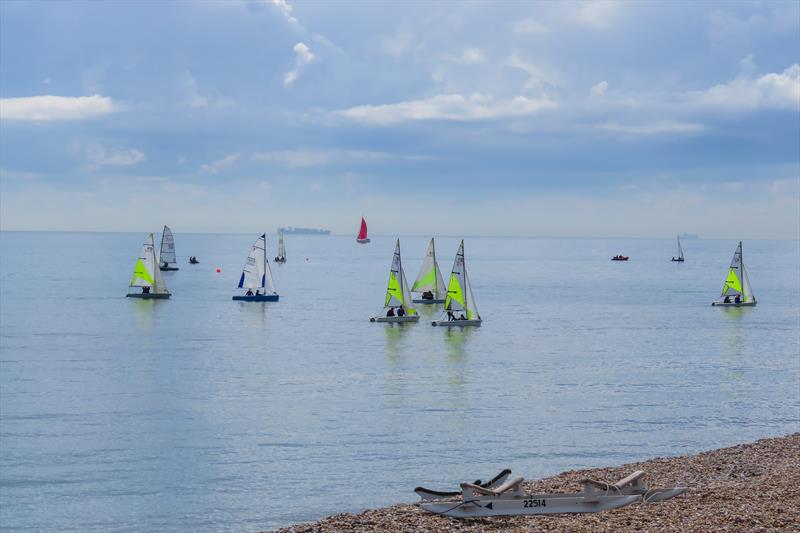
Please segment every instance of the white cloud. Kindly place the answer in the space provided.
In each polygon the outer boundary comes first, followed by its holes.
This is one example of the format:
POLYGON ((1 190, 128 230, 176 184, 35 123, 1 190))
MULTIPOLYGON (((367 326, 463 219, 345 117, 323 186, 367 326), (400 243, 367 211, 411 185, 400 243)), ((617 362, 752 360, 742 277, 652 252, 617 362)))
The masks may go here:
POLYGON ((581 24, 596 29, 602 30, 610 28, 617 14, 619 3, 611 0, 593 0, 584 3, 578 10, 575 15, 575 20, 581 24))
POLYGON ((4 179, 21 180, 30 180, 39 178, 42 174, 31 172, 19 171, 15 171, 0 167, 0 178, 4 179))
POLYGON ((535 19, 531 18, 527 18, 515 22, 511 24, 512 32, 519 35, 524 34, 540 34, 549 32, 549 28, 544 25, 535 19))
POLYGON ((548 98, 531 98, 520 96, 508 99, 496 99, 490 96, 480 94, 464 95, 455 93, 438 95, 431 98, 379 105, 363 105, 340 111, 337 114, 352 120, 379 125, 393 124, 406 121, 433 120, 473 121, 527 115, 556 107, 556 103, 548 98))
POLYGON ((0 98, 0 120, 34 121, 84 120, 103 116, 118 110, 110 97, 98 95, 75 97, 69 97, 49 95, 11 98, 0 98))
POLYGON ((267 0, 270 4, 274 6, 283 14, 287 21, 293 24, 297 24, 298 22, 296 18, 292 14, 292 6, 285 0, 267 0))
POLYGON ((87 159, 87 166, 88 170, 93 171, 104 166, 133 166, 145 160, 145 154, 141 150, 133 149, 126 149, 122 150, 114 149, 108 149, 100 145, 91 145, 86 149, 87 159))
POLYGON ((255 161, 280 163, 290 168, 303 168, 323 165, 335 161, 372 161, 390 158, 392 154, 377 151, 355 150, 328 150, 298 149, 255 153, 252 157, 255 161))
POLYGON ((393 35, 385 37, 382 41, 380 47, 381 51, 390 57, 399 58, 405 55, 411 48, 413 37, 411 33, 403 31, 398 31, 393 35))
POLYGON ((485 59, 483 52, 479 49, 471 47, 466 47, 460 56, 447 56, 446 59, 451 62, 465 65, 483 63, 485 59))
POLYGON ((629 135, 655 135, 662 134, 693 133, 702 131, 706 128, 702 124, 694 123, 671 121, 659 121, 651 123, 634 125, 629 125, 614 123, 607 123, 595 125, 599 129, 629 135))
POLYGON ((235 153, 236 154, 231 154, 219 160, 212 161, 211 163, 205 164, 200 167, 200 170, 205 173, 211 174, 215 174, 227 169, 234 165, 240 158, 241 154, 235 153))
POLYGON ((769 73, 757 78, 746 76, 741 76, 725 84, 716 85, 705 91, 697 91, 688 93, 689 100, 703 107, 739 110, 774 109, 781 109, 800 110, 800 64, 795 64, 785 69, 782 73, 769 73))
POLYGON ((298 42, 293 48, 295 55, 295 67, 284 75, 284 85, 288 87, 294 83, 299 75, 301 69, 310 64, 314 61, 315 57, 308 46, 302 42, 298 42))
POLYGON ((590 89, 590 95, 594 97, 600 97, 604 96, 608 89, 609 85, 607 81, 603 80, 595 85, 590 89))

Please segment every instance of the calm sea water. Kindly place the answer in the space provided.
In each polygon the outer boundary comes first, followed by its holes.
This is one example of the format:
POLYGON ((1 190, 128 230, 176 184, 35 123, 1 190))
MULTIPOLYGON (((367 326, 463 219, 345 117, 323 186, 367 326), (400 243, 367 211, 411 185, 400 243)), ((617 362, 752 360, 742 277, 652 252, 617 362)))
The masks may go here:
MULTIPOLYGON (((0 525, 7 530, 113 531, 118 530, 260 530, 339 512, 414 500, 413 486, 454 487, 457 481, 490 476, 507 466, 531 478, 569 469, 614 464, 657 456, 683 454, 799 430, 800 402, 800 251, 793 241, 745 241, 744 256, 759 305, 752 309, 719 309, 708 306, 720 291, 736 242, 709 240, 685 241, 686 264, 670 263, 676 245, 672 240, 466 239, 466 258, 484 326, 460 332, 429 326, 438 313, 425 308, 419 324, 399 326, 369 323, 367 318, 381 309, 394 240, 381 236, 362 247, 351 237, 287 236, 288 264, 272 266, 281 302, 250 305, 229 300, 254 235, 189 235, 175 233, 181 271, 164 274, 173 299, 160 302, 132 301, 124 297, 143 234, 0 233, 0 525), (628 264, 608 261, 619 252, 632 256, 628 264), (189 254, 199 257, 201 265, 185 264, 189 254)), ((407 276, 413 280, 427 245, 426 237, 404 237, 401 242, 407 276)), ((436 242, 443 271, 448 272, 459 241, 444 237, 436 242)))

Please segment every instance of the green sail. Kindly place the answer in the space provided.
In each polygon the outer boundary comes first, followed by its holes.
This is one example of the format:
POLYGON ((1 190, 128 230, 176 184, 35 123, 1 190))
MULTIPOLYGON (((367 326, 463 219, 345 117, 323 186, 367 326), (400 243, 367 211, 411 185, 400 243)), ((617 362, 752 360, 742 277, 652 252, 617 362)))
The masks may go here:
POLYGON ((738 293, 742 294, 742 285, 738 275, 734 268, 730 268, 728 276, 726 280, 723 288, 722 295, 726 295, 730 288, 738 293))
POLYGON ((152 286, 154 284, 154 280, 147 269, 142 259, 141 258, 137 260, 130 285, 133 286, 138 286, 138 279, 152 286))
POLYGON ((386 297, 385 302, 385 306, 388 307, 393 298, 399 302, 399 305, 403 305, 404 302, 403 295, 399 281, 397 277, 393 271, 391 271, 390 274, 386 297))
POLYGON ((459 303, 461 308, 458 310, 466 308, 463 289, 456 274, 451 273, 445 305, 445 309, 450 310, 452 309, 452 299, 459 303))

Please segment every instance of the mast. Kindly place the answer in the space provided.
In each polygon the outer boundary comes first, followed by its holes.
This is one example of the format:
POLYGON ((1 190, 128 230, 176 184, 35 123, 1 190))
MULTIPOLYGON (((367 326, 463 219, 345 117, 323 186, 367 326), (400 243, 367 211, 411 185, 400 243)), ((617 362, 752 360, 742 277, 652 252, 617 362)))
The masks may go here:
POLYGON ((460 245, 462 256, 462 270, 465 284, 464 291, 464 304, 465 310, 467 317, 469 314, 469 310, 468 295, 470 291, 469 288, 469 283, 467 273, 465 257, 463 248, 464 244, 463 238, 460 245))
POLYGON ((434 278, 434 298, 438 298, 440 294, 437 271, 438 271, 438 265, 436 259, 435 247, 435 243, 434 238, 431 238, 431 244, 433 260, 434 278))
POLYGON ((400 251, 399 237, 397 240, 397 244, 399 272, 398 273, 401 297, 403 298, 403 302, 402 307, 406 307, 404 285, 404 278, 402 264, 402 259, 400 251))
POLYGON ((265 238, 266 233, 265 232, 261 235, 264 240, 263 253, 263 261, 262 265, 263 271, 261 283, 266 295, 266 271, 267 265, 266 242, 266 236, 265 238))

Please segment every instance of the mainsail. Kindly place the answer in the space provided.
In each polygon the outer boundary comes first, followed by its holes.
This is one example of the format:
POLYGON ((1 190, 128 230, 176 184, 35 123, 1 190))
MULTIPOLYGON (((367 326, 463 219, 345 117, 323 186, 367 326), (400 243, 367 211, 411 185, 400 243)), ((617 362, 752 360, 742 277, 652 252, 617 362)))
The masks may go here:
POLYGON ((678 252, 679 252, 678 257, 678 259, 682 260, 684 259, 684 255, 681 244, 680 240, 680 236, 677 236, 678 252))
POLYGON ((159 265, 163 266, 165 268, 174 268, 177 266, 175 250, 174 237, 170 228, 165 225, 163 229, 160 251, 159 265))
POLYGON ((407 281, 402 266, 399 239, 396 242, 396 246, 390 271, 389 279, 384 307, 403 307, 407 314, 416 314, 416 310, 411 307, 411 299, 407 281))
POLYGON ((446 287, 436 258, 434 240, 433 237, 430 241, 426 256, 423 262, 418 275, 411 289, 412 292, 424 292, 429 291, 433 293, 436 299, 441 299, 445 297, 446 291, 446 287))
POLYGON ((742 242, 740 241, 734 254, 731 262, 726 280, 722 290, 721 297, 729 296, 734 297, 741 294, 742 303, 756 302, 752 291, 749 280, 742 258, 742 242))
POLYGON ((363 216, 362 216, 360 228, 357 238, 358 240, 362 240, 367 239, 367 225, 365 220, 363 216))
POLYGON ((445 311, 455 312, 466 312, 465 318, 469 320, 480 320, 480 316, 477 309, 466 270, 464 258, 464 244, 462 240, 455 258, 448 286, 444 307, 445 311))
POLYGON ((279 231, 279 236, 278 255, 277 257, 281 260, 285 260, 286 256, 285 246, 284 241, 284 236, 283 231, 279 231))
POLYGON ((152 233, 149 233, 143 245, 136 263, 130 284, 131 287, 149 287, 151 293, 168 293, 168 290, 164 282, 159 269, 154 249, 154 238, 152 233))
POLYGON ((252 246, 243 269, 238 286, 238 288, 253 289, 265 289, 265 294, 272 293, 276 293, 270 267, 266 255, 266 251, 265 234, 262 234, 255 242, 252 246))

